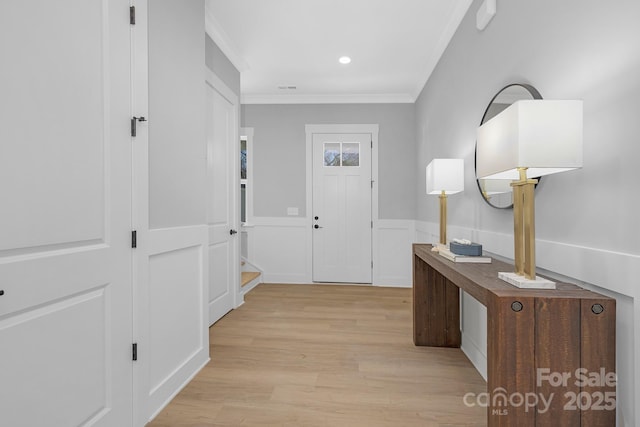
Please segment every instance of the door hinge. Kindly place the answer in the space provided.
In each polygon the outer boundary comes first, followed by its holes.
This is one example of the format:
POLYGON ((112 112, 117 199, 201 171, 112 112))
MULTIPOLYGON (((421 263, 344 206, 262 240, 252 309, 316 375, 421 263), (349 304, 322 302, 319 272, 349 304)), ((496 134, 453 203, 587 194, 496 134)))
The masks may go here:
POLYGON ((372 149, 373 147, 373 141, 371 139, 370 143, 372 149))
POLYGON ((142 116, 140 117, 132 117, 131 120, 131 136, 136 138, 137 134, 137 123, 138 121, 142 122, 146 122, 148 120, 144 117, 142 116))
POLYGON ((135 25, 136 21, 135 20, 135 6, 130 6, 130 25, 135 25))
POLYGON ((373 221, 371 221, 371 227, 373 230, 373 221))
POLYGON ((131 247, 133 248, 137 248, 137 231, 135 230, 133 230, 131 236, 131 247))
POLYGON ((373 270, 373 259, 371 262, 371 267, 373 270))
POLYGON ((137 343, 133 343, 132 346, 132 359, 133 361, 137 361, 138 357, 137 352, 137 343))

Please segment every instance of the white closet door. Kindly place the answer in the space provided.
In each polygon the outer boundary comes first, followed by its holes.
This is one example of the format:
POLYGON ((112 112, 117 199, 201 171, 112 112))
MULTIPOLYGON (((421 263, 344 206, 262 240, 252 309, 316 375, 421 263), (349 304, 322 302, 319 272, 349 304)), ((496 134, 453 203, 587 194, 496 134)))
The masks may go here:
POLYGON ((239 288, 239 273, 240 265, 237 228, 239 217, 237 206, 239 187, 239 145, 237 119, 237 97, 212 73, 207 73, 206 91, 207 113, 207 139, 208 213, 209 248, 209 323, 213 324, 234 307, 234 298, 239 288))
POLYGON ((129 134, 130 100, 130 30, 127 0, 31 0, 0 2, 0 50, 2 57, 0 76, 0 424, 8 426, 126 426, 132 424, 132 366, 131 247, 131 139, 129 134))

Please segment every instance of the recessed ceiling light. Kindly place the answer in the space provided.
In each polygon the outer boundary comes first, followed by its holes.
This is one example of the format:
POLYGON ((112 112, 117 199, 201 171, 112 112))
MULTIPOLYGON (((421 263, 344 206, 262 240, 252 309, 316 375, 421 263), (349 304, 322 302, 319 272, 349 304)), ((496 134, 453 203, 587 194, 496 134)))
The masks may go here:
POLYGON ((349 64, 351 62, 351 58, 347 56, 343 56, 339 58, 339 62, 342 64, 349 64))

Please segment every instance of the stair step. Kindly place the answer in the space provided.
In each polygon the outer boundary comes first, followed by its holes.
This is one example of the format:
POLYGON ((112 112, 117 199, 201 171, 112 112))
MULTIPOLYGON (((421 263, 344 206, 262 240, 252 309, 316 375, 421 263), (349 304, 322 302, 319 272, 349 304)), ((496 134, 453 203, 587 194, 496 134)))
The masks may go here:
POLYGON ((248 284, 261 275, 260 274, 259 272, 242 272, 241 284, 244 286, 248 284))

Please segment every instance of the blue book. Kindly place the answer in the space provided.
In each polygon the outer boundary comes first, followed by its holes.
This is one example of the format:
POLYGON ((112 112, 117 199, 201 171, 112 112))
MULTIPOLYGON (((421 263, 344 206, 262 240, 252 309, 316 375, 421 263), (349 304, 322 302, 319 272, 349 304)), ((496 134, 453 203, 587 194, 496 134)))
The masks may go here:
POLYGON ((450 251, 455 254, 459 255, 470 256, 482 256, 482 245, 477 243, 466 244, 462 244, 458 243, 452 241, 449 246, 450 251))

